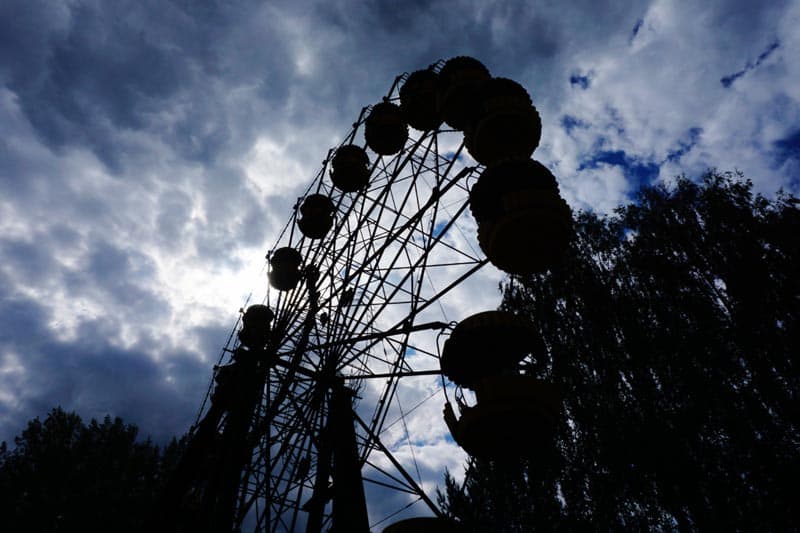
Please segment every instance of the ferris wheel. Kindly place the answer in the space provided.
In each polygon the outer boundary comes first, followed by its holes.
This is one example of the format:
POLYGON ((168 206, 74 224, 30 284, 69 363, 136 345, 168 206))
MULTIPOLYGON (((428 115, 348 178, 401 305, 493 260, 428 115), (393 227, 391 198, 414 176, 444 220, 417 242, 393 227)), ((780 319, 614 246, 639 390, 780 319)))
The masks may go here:
MULTIPOLYGON (((464 282, 490 263, 507 273, 524 274, 554 267, 569 238, 571 216, 550 171, 530 157, 539 142, 542 122, 526 90, 511 79, 495 78, 474 58, 458 57, 397 78, 382 101, 365 108, 342 143, 330 150, 315 178, 290 212, 290 219, 268 256, 269 282, 259 303, 249 302, 225 348, 184 458, 169 487, 160 512, 162 522, 179 531, 389 531, 449 531, 458 525, 446 522, 428 490, 423 487, 413 452, 400 454, 395 442, 387 442, 387 430, 406 424, 406 416, 420 404, 403 403, 399 389, 403 380, 427 379, 434 396, 445 400, 443 420, 456 443, 472 455, 488 457, 529 445, 533 438, 525 425, 552 425, 556 403, 550 387, 519 370, 521 361, 542 351, 534 328, 519 317, 495 310, 464 317, 464 282), (398 520, 409 507, 426 518, 398 520)), ((403 428, 406 444, 418 437, 403 428)))

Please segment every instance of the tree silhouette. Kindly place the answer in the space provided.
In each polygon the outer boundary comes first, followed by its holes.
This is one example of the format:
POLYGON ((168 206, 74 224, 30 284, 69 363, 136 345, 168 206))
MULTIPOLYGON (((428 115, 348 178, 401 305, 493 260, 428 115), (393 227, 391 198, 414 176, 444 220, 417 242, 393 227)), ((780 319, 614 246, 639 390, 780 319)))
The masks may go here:
POLYGON ((27 428, 15 440, 15 448, 9 451, 5 442, 0 445, 0 530, 9 531, 140 531, 153 499, 176 462, 183 444, 175 439, 162 451, 148 439, 143 442, 136 442, 138 428, 124 424, 120 418, 105 417, 102 424, 93 419, 86 426, 77 414, 66 412, 59 407, 52 410, 43 422, 37 418, 28 422, 27 428))
POLYGON ((581 212, 575 221, 576 236, 561 266, 553 271, 503 283, 504 308, 530 317, 540 331, 548 350, 522 370, 558 385, 562 402, 561 420, 549 446, 512 462, 470 462, 463 488, 447 475, 445 493, 439 496, 448 513, 471 529, 492 531, 573 530, 710 530, 781 531, 800 527, 794 487, 800 473, 798 418, 798 316, 800 308, 800 212, 797 200, 782 193, 774 202, 752 193, 752 184, 740 175, 708 173, 699 185, 681 177, 672 188, 661 185, 642 189, 635 203, 619 208, 611 218, 581 212))

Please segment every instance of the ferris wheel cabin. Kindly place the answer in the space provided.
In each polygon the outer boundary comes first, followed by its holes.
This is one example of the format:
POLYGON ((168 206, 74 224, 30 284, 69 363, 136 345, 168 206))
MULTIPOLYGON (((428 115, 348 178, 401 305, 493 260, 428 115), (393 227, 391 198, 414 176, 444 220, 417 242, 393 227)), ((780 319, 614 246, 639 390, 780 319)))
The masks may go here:
POLYGON ((557 391, 553 385, 530 376, 518 375, 485 377, 475 388, 477 405, 461 407, 461 417, 457 418, 450 403, 445 405, 445 420, 456 442, 472 456, 484 459, 505 460, 541 452, 553 433, 559 405, 557 391))
POLYGON ((298 228, 302 234, 310 239, 321 239, 325 237, 333 224, 333 216, 335 209, 333 202, 328 196, 321 194, 313 194, 307 196, 300 207, 301 218, 297 222, 298 228))
POLYGON ((448 60, 442 67, 439 73, 439 107, 445 122, 454 129, 463 131, 470 126, 476 111, 476 105, 482 84, 491 78, 489 71, 480 61, 468 56, 458 56, 448 60))
POLYGON ((476 104, 477 110, 473 121, 469 128, 465 130, 465 146, 475 160, 484 165, 489 165, 511 157, 530 157, 538 145, 541 137, 541 119, 526 90, 515 81, 504 78, 492 78, 482 84, 476 104))
POLYGON ((405 119, 409 125, 418 130, 423 131, 433 130, 439 127, 442 121, 441 115, 437 101, 439 81, 439 75, 431 68, 411 73, 401 88, 399 93, 401 110, 405 119))
POLYGON ((346 193, 350 193, 358 191, 367 186, 370 177, 369 158, 366 152, 362 147, 351 144, 341 146, 337 149, 331 162, 331 181, 336 188, 346 193))
POLYGON ((478 224, 478 241, 481 248, 495 266, 511 274, 529 274, 544 271, 557 265, 568 244, 571 233, 572 219, 569 207, 559 194, 556 179, 544 165, 528 158, 511 158, 490 166, 485 169, 470 192, 470 208, 478 224))
POLYGON ((255 350, 262 349, 266 344, 268 340, 272 321, 274 317, 274 313, 268 306, 260 304, 249 306, 242 318, 243 327, 238 334, 241 344, 251 350, 255 350))
POLYGON ((505 311, 486 311, 471 316, 459 322, 444 345, 440 361, 443 374, 452 382, 462 387, 473 388, 487 375, 512 372, 518 363, 527 355, 533 353, 540 354, 544 349, 541 340, 532 324, 523 318, 505 311))
POLYGON ((269 273, 269 279, 271 286, 280 291, 288 291, 294 289, 300 281, 302 274, 300 267, 302 263, 302 256, 296 249, 289 247, 283 247, 274 251, 270 259, 271 269, 269 273))
POLYGON ((385 101, 374 105, 364 124, 364 133, 367 144, 374 152, 380 155, 394 155, 402 150, 408 137, 408 128, 399 105, 385 101))
POLYGON ((449 401, 445 404, 444 418, 456 442, 472 456, 487 459, 501 459, 525 454, 531 450, 538 450, 552 433, 558 410, 558 396, 553 386, 533 376, 519 374, 519 363, 528 355, 539 356, 544 353, 544 345, 534 326, 523 318, 505 311, 487 311, 470 316, 458 323, 445 344, 440 361, 443 374, 456 385, 473 390, 477 404, 470 406, 458 397, 459 418, 449 401))

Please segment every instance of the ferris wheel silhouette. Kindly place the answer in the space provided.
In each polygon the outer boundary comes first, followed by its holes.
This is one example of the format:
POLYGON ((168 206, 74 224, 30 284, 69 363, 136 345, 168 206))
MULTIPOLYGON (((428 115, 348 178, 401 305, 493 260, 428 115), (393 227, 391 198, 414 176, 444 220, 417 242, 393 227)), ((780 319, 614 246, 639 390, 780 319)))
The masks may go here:
POLYGON ((504 311, 487 311, 467 317, 446 316, 445 307, 469 278, 490 263, 504 272, 522 275, 555 267, 571 235, 571 213, 550 170, 530 157, 540 141, 541 121, 526 89, 513 80, 493 77, 481 62, 463 55, 396 78, 384 99, 365 108, 342 143, 331 149, 267 257, 269 285, 264 300, 244 309, 222 353, 183 458, 157 508, 157 526, 173 531, 365 531, 384 526, 386 531, 458 531, 458 523, 448 522, 421 483, 414 452, 399 457, 393 443, 384 441, 388 430, 401 422, 406 443, 413 439, 405 419, 416 406, 403 406, 397 389, 403 380, 425 378, 441 384, 433 392, 445 395, 443 420, 456 443, 471 455, 488 459, 522 452, 548 431, 556 416, 557 398, 552 387, 524 373, 520 363, 544 350, 535 327, 522 318, 504 311), (379 517, 371 500, 387 499, 396 494, 397 508, 379 517), (427 508, 414 513, 431 515, 390 522, 414 505, 427 508))

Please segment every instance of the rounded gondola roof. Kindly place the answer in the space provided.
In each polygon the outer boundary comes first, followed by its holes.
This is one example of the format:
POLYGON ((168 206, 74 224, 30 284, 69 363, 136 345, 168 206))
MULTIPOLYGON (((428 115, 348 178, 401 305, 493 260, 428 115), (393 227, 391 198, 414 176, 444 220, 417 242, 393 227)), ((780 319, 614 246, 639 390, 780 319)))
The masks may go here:
POLYGON ((403 148, 408 137, 408 127, 399 106, 391 102, 384 101, 373 106, 364 124, 364 133, 367 144, 374 152, 380 155, 392 155, 397 153, 403 148))

